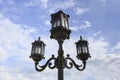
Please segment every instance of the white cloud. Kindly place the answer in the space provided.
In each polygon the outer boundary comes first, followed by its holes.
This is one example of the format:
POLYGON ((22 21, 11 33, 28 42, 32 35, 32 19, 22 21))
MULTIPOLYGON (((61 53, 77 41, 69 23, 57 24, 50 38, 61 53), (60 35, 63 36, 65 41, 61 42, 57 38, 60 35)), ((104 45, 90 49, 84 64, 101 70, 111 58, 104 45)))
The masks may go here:
POLYGON ((49 0, 41 0, 42 4, 43 7, 46 8, 47 8, 48 4, 47 5, 48 1, 49 0))
POLYGON ((108 49, 107 51, 109 44, 103 37, 96 39, 95 39, 91 37, 89 37, 88 40, 90 44, 90 49, 91 53, 97 54, 102 53, 100 54, 104 54, 107 53, 108 49), (98 53, 98 52, 99 52, 100 53, 98 53))
POLYGON ((4 17, 2 13, 0 13, 0 19, 4 19, 4 17))
POLYGON ((76 26, 70 27, 71 30, 75 31, 83 29, 90 28, 92 25, 90 21, 83 21, 80 26, 76 26))
MULTIPOLYGON (((0 52, 2 56, 0 58, 0 62, 2 62, 8 58, 7 52, 3 49, 5 48, 0 47, 0 52)), ((0 45, 2 44, 1 42, 0 45)))
POLYGON ((108 54, 112 52, 108 50, 111 48, 109 47, 109 43, 105 40, 106 39, 102 37, 95 39, 97 38, 91 37, 88 38, 90 51, 92 57, 91 58, 88 62, 88 64, 86 74, 89 73, 87 74, 93 78, 93 79, 98 80, 106 80, 112 78, 110 79, 114 79, 118 80, 119 78, 120 71, 118 71, 119 67, 120 67, 119 62, 120 64, 119 57, 120 59, 120 54, 117 54, 113 52, 112 54, 108 54))
POLYGON ((27 7, 31 7, 36 6, 36 3, 32 1, 30 1, 28 2, 23 4, 27 7))
MULTIPOLYGON (((1 59, 4 60, 5 60, 9 57, 14 56, 12 55, 17 56, 24 56, 28 54, 30 46, 31 46, 30 43, 32 39, 32 32, 33 34, 36 30, 35 29, 30 27, 26 25, 15 24, 8 19, 4 17, 5 16, 1 14, 0 19, 0 50, 1 54, 5 54, 2 56, 0 56, 1 59)), ((22 58, 20 59, 25 59, 26 57, 22 58)))
POLYGON ((0 80, 36 80, 40 78, 42 80, 48 80, 49 77, 50 80, 54 80, 57 79, 57 72, 56 70, 52 71, 54 70, 51 71, 50 69, 46 69, 46 71, 40 72, 35 71, 34 67, 33 66, 30 70, 29 68, 32 66, 27 66, 27 68, 19 69, 19 68, 4 66, 0 66, 0 71, 1 75, 0 76, 0 80))
POLYGON ((16 68, 12 68, 3 66, 0 66, 0 72, 1 70, 0 74, 1 72, 0 79, 1 80, 29 80, 31 79, 27 78, 27 76, 26 76, 17 69, 16 68))
POLYGON ((85 29, 91 27, 92 23, 91 25, 91 22, 87 21, 82 21, 84 22, 80 25, 79 29, 85 29))
POLYGON ((99 35, 99 33, 100 35, 102 31, 99 31, 93 34, 94 37, 99 35))
POLYGON ((120 43, 119 41, 116 45, 111 48, 111 52, 113 53, 114 52, 120 54, 120 43))
POLYGON ((67 1, 63 1, 55 2, 55 3, 50 5, 49 8, 50 6, 49 12, 52 13, 56 11, 54 10, 57 10, 62 9, 62 10, 74 7, 75 5, 75 1, 73 0, 65 0, 67 1))
POLYGON ((79 29, 79 27, 78 26, 74 26, 69 28, 74 31, 80 30, 79 29))
POLYGON ((48 27, 50 25, 50 21, 49 20, 45 20, 45 23, 48 27))
POLYGON ((74 10, 77 15, 82 15, 90 9, 86 8, 75 8, 74 10))
POLYGON ((118 71, 119 67, 120 67, 119 62, 120 64, 119 57, 120 59, 119 55, 120 56, 119 54, 103 54, 99 52, 96 56, 96 59, 91 59, 90 64, 88 66, 88 70, 89 68, 88 73, 89 73, 93 76, 95 80, 106 80, 110 78, 112 79, 116 78, 118 80, 119 78, 120 71, 118 71))
POLYGON ((36 7, 36 5, 39 9, 39 6, 41 10, 41 8, 46 9, 48 6, 48 0, 32 0, 34 1, 30 1, 23 4, 27 7, 36 7))

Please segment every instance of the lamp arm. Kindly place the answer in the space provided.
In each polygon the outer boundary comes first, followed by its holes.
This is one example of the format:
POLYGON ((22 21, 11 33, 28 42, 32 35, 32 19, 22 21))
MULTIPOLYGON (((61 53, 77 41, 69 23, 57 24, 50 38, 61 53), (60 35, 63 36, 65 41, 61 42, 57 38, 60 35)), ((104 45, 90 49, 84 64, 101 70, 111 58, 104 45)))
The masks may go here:
POLYGON ((53 69, 56 67, 55 63, 56 59, 53 54, 52 57, 49 59, 48 60, 44 65, 40 66, 37 61, 36 63, 35 61, 35 69, 40 72, 44 70, 47 66, 51 69, 53 69), (51 61, 54 60, 54 66, 51 61), (53 66, 52 67, 52 65, 53 65, 53 66))
POLYGON ((75 61, 68 54, 67 57, 65 58, 66 59, 66 64, 65 66, 67 69, 71 69, 74 66, 76 69, 80 71, 83 71, 85 68, 86 67, 86 61, 84 61, 82 62, 83 64, 81 65, 76 64, 75 61), (67 61, 70 61, 70 62, 68 62, 68 64, 67 64, 67 61), (70 64, 68 65, 68 64, 70 64), (82 68, 81 68, 82 67, 82 68))

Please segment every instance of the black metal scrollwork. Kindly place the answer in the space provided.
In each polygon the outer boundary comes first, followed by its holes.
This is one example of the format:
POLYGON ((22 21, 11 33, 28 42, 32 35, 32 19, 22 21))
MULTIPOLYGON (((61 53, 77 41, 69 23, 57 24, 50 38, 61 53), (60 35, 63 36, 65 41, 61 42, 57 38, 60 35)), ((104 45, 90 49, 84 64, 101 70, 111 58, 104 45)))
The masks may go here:
POLYGON ((65 58, 66 59, 66 61, 71 61, 68 64, 66 63, 66 65, 65 65, 66 68, 71 69, 74 66, 77 70, 79 70, 79 71, 83 71, 85 68, 86 67, 86 62, 85 61, 83 61, 83 65, 79 65, 75 63, 75 61, 71 58, 68 53, 67 57, 65 58), (83 67, 81 68, 81 67, 83 67), (69 64, 69 65, 68 65, 69 64))
POLYGON ((37 63, 39 62, 35 62, 35 69, 40 72, 41 71, 43 71, 47 66, 51 69, 54 69, 56 66, 54 62, 54 66, 51 61, 54 60, 55 63, 56 59, 53 54, 52 57, 46 62, 47 63, 41 66, 37 63))
MULTIPOLYGON (((85 61, 81 62, 83 63, 83 65, 79 65, 75 63, 75 62, 69 55, 69 53, 66 58, 65 57, 66 63, 64 66, 68 69, 70 69, 74 66, 77 70, 82 71, 84 70, 86 66, 86 62, 85 61)), ((56 68, 57 64, 56 66, 55 61, 58 59, 54 57, 54 55, 52 55, 52 57, 46 62, 47 63, 41 66, 37 63, 39 62, 35 62, 35 69, 40 72, 41 71, 43 71, 47 66, 51 69, 52 69, 56 68), (54 60, 54 63, 50 62, 53 60, 54 60)))

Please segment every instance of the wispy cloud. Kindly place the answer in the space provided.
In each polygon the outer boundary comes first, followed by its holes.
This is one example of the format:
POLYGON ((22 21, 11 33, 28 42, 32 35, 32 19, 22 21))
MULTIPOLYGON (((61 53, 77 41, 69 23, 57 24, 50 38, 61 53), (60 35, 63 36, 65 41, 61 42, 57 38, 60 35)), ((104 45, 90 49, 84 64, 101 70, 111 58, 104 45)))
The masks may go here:
POLYGON ((79 29, 79 27, 78 26, 74 26, 69 28, 74 31, 80 30, 79 29))
POLYGON ((91 25, 91 22, 87 21, 83 21, 83 22, 80 27, 80 29, 85 29, 91 27, 92 23, 91 25))
POLYGON ((30 78, 26 77, 24 74, 19 71, 19 69, 13 68, 2 66, 0 66, 0 70, 2 74, 0 75, 0 79, 3 80, 9 80, 7 79, 13 80, 17 80, 15 79, 19 80, 23 79, 24 80, 30 80, 30 78))
POLYGON ((120 43, 119 41, 116 45, 111 48, 112 54, 114 52, 120 54, 120 43))
POLYGON ((45 24, 48 26, 51 25, 49 20, 45 20, 45 24))
POLYGON ((115 54, 113 51, 113 54, 108 54, 111 53, 109 45, 109 41, 108 43, 107 40, 105 38, 101 37, 96 39, 93 37, 89 37, 88 40, 90 44, 89 47, 90 47, 90 51, 92 56, 88 69, 91 71, 89 72, 88 70, 88 73, 92 72, 91 74, 94 78, 96 80, 105 80, 109 79, 109 78, 118 80, 119 78, 119 71, 116 70, 118 69, 120 65, 117 63, 120 63, 119 59, 120 57, 120 56, 117 56, 120 54, 115 54), (106 73, 104 74, 98 74, 100 73, 106 73), (111 72, 112 70, 112 74, 111 72), (98 67, 95 67, 96 66, 98 67))
POLYGON ((54 10, 57 10, 62 9, 62 10, 74 7, 76 3, 75 2, 74 0, 66 0, 64 1, 60 2, 62 1, 56 2, 55 3, 50 5, 49 8, 50 6, 49 12, 52 13, 56 11, 54 10))
POLYGON ((41 0, 42 6, 42 7, 47 8, 48 6, 47 2, 48 4, 48 0, 41 0))
POLYGON ((88 11, 90 10, 87 8, 83 8, 79 7, 81 8, 75 8, 74 10, 77 15, 82 15, 88 11))
POLYGON ((90 44, 90 52, 94 54, 97 54, 102 53, 100 54, 105 54, 107 51, 109 44, 103 37, 97 38, 99 39, 94 39, 93 37, 89 37, 88 40, 90 44), (98 52, 99 52, 99 53, 98 53, 98 52))
POLYGON ((24 3, 25 6, 30 7, 38 7, 36 6, 46 9, 48 6, 48 0, 35 0, 31 1, 24 3))
POLYGON ((25 55, 23 54, 27 52, 25 50, 27 49, 28 51, 29 47, 30 44, 29 44, 32 39, 32 34, 30 33, 34 33, 36 30, 33 28, 27 28, 27 25, 24 25, 16 24, 12 22, 1 14, 2 17, 0 17, 0 38, 1 36, 0 41, 0 51, 1 49, 0 53, 5 55, 0 57, 1 58, 3 59, 1 60, 7 60, 7 58, 12 56, 15 55, 19 55, 21 52, 22 54, 20 55, 25 55))
POLYGON ((90 21, 81 21, 83 22, 79 25, 81 26, 75 26, 69 28, 72 30, 77 31, 78 30, 90 28, 92 25, 90 21))
POLYGON ((100 35, 102 31, 101 30, 93 34, 94 37, 99 35, 99 33, 100 35))

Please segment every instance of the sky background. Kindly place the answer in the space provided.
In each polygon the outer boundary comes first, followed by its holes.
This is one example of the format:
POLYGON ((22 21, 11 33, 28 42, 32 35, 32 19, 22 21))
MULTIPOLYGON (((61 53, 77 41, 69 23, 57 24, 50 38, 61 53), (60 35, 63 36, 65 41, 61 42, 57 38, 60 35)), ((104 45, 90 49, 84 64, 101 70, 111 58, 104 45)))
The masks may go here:
POLYGON ((31 58, 30 60, 29 58, 31 51, 31 43, 35 40, 40 36, 42 40, 46 43, 45 56, 46 57, 44 61, 43 62, 47 61, 52 54, 55 54, 56 57, 57 55, 58 46, 57 41, 49 39, 51 26, 50 22, 51 16, 50 18, 51 13, 54 13, 62 9, 65 13, 70 15, 69 24, 72 31, 71 35, 69 40, 65 40, 63 47, 64 47, 64 56, 69 53, 74 60, 78 63, 80 64, 82 62, 76 59, 76 53, 75 44, 79 39, 80 35, 82 35, 84 39, 88 40, 89 44, 90 53, 92 57, 87 61, 87 66, 85 70, 81 72, 80 72, 74 68, 70 69, 71 70, 65 69, 64 72, 64 79, 67 80, 120 80, 120 0, 0 0, 0 80, 53 80, 57 80, 57 69, 51 70, 47 68, 42 72, 37 72, 34 68, 34 63, 31 58))

